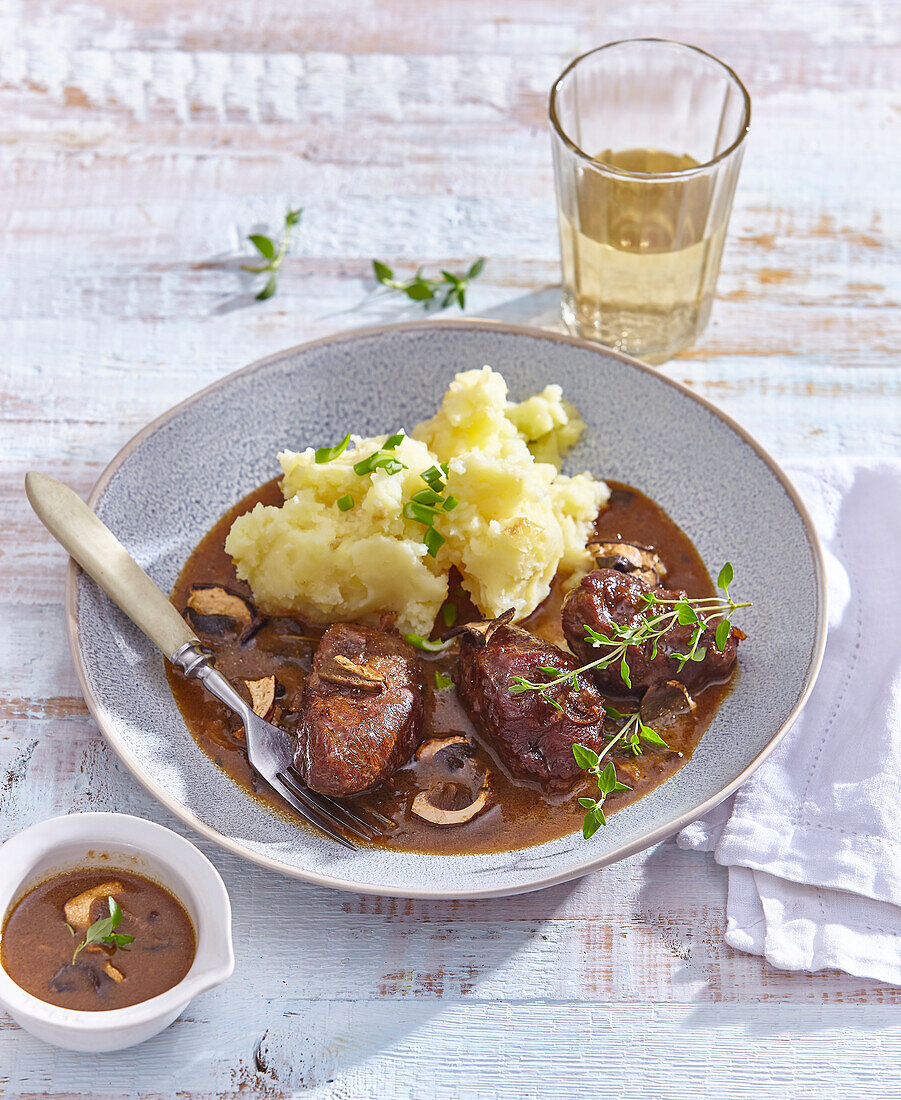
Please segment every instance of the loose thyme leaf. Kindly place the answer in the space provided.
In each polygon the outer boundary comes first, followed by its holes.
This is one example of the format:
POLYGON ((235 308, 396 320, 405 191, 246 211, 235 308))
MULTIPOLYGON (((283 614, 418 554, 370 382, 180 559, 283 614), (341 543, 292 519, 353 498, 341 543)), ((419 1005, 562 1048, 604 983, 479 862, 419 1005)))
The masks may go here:
POLYGON ((255 296, 257 300, 265 300, 273 296, 277 288, 277 276, 273 273, 269 278, 263 288, 255 296))
POLYGON ((456 604, 452 603, 445 603, 442 607, 442 617, 446 627, 450 627, 454 625, 457 619, 458 610, 456 604))
POLYGON ((435 678, 436 688, 439 690, 444 690, 454 685, 454 682, 452 678, 443 674, 439 671, 435 671, 435 678))
POLYGON ((321 447, 316 450, 314 454, 314 462, 318 464, 322 464, 330 462, 341 455, 346 449, 349 444, 352 435, 349 431, 342 440, 336 445, 332 447, 321 447))
POLYGON ((597 767, 599 763, 599 757, 597 753, 583 745, 576 743, 572 749, 576 764, 583 769, 590 770, 597 767))
POLYGON ((428 301, 434 298, 435 294, 434 288, 424 281, 420 280, 416 280, 405 288, 405 293, 411 300, 418 301, 428 301))
POLYGON ((715 635, 715 643, 718 650, 723 653, 731 628, 731 623, 728 619, 724 619, 718 624, 715 635))
POLYGON ((375 276, 378 282, 385 285, 389 285, 393 279, 394 275, 393 270, 385 264, 377 260, 373 260, 373 268, 375 276))
POLYGON ((248 235, 248 239, 260 253, 267 259, 272 259, 276 253, 276 245, 268 236, 257 234, 248 235))
POLYGON ((642 739, 656 745, 663 747, 669 747, 666 741, 662 738, 650 727, 640 723, 639 729, 642 739))
POLYGON ((698 616, 692 607, 686 601, 682 601, 676 605, 678 623, 681 625, 688 625, 697 624, 699 620, 698 616))
POLYGON ((597 776, 597 784, 600 791, 605 795, 612 792, 617 781, 615 769, 611 761, 606 766, 597 776))

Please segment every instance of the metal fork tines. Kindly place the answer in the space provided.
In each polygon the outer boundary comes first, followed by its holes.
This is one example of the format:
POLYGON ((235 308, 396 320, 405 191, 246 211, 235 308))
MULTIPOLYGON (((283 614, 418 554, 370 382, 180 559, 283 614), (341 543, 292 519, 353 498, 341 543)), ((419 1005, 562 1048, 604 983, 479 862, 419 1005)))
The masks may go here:
MULTIPOLYGON (((344 847, 354 850, 358 847, 343 834, 348 832, 363 840, 372 840, 383 834, 380 828, 329 797, 311 791, 305 787, 300 773, 294 768, 292 748, 288 734, 256 715, 227 679, 215 669, 209 652, 193 643, 178 650, 172 659, 184 672, 187 677, 199 679, 208 691, 232 710, 243 721, 249 762, 259 776, 267 783, 306 821, 344 847)), ((388 820, 377 814, 387 824, 388 820)))

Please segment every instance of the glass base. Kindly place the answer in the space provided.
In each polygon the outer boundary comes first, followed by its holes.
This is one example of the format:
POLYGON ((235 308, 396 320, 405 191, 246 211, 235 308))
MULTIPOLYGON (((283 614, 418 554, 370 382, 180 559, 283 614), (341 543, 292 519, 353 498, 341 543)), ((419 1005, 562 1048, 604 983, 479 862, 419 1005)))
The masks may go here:
POLYGON ((606 307, 578 307, 573 297, 564 291, 561 304, 561 314, 566 327, 572 334, 638 358, 652 365, 660 365, 692 346, 703 331, 709 316, 711 301, 703 302, 699 305, 681 306, 662 313, 650 311, 639 312, 606 307))

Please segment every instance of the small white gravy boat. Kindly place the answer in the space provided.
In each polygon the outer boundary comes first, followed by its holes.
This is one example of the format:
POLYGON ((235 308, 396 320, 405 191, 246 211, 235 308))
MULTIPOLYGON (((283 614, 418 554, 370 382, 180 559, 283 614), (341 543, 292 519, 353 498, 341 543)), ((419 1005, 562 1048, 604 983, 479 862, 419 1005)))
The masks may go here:
POLYGON ((19 1025, 42 1041, 68 1049, 90 1052, 110 1051, 132 1046, 154 1036, 175 1020, 194 997, 225 981, 234 970, 230 902, 224 883, 212 863, 190 842, 163 826, 129 815, 110 813, 83 813, 54 818, 29 827, 0 846, 0 930, 13 906, 34 886, 62 872, 81 868, 118 869, 142 874, 168 889, 186 908, 196 932, 196 954, 187 975, 170 990, 136 1005, 112 1010, 82 1011, 53 1006, 26 992, 0 967, 0 1004, 19 1025))

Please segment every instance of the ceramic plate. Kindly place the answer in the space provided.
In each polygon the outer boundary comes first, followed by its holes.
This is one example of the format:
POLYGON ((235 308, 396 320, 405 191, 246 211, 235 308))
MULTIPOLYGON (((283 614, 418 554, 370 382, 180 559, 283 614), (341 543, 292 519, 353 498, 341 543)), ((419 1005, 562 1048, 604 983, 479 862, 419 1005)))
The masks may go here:
POLYGON ((432 414, 454 373, 488 364, 503 373, 517 401, 555 381, 577 406, 589 426, 564 467, 634 484, 651 496, 689 533, 711 571, 731 559, 742 597, 755 604, 740 620, 749 637, 741 648, 741 675, 688 765, 651 794, 618 814, 587 843, 579 834, 527 849, 500 854, 454 857, 343 849, 294 825, 240 791, 195 745, 170 694, 160 654, 91 581, 72 566, 68 597, 70 640, 85 697, 103 733, 128 768, 172 813, 223 847, 288 875, 352 891, 407 896, 459 898, 517 893, 577 877, 659 841, 719 802, 753 772, 791 726, 813 684, 825 641, 825 594, 821 556, 809 517, 783 473, 748 435, 710 404, 641 363, 575 339, 495 322, 428 322, 358 330, 280 353, 223 379, 152 422, 119 453, 92 491, 91 504, 163 590, 169 591, 195 543, 235 501, 278 472, 276 452, 340 439, 348 428, 365 436, 409 426, 432 414))

